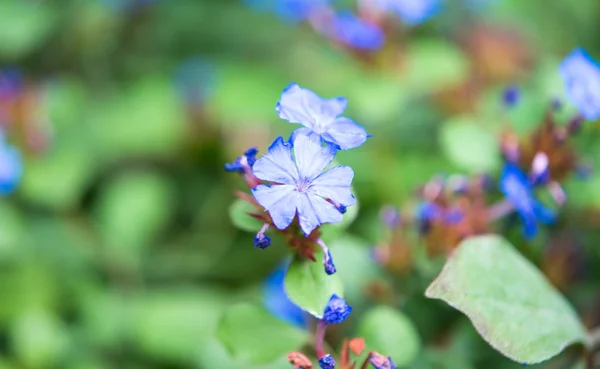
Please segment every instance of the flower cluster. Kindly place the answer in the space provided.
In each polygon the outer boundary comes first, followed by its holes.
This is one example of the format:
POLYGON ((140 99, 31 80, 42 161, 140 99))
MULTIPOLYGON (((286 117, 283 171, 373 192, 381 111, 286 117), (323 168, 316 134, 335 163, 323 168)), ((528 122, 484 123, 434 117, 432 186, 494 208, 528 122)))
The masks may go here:
POLYGON ((267 153, 257 159, 258 149, 251 148, 233 162, 225 165, 227 171, 240 173, 251 189, 253 198, 243 194, 242 198, 250 202, 260 213, 250 214, 265 223, 254 239, 254 246, 263 250, 271 244, 271 238, 264 233, 272 226, 282 233, 290 245, 296 249, 300 255, 314 260, 313 252, 315 247, 320 247, 324 253, 324 268, 327 274, 333 274, 336 270, 330 251, 320 237, 319 227, 323 224, 340 222, 348 206, 353 206, 357 202, 351 191, 351 184, 354 174, 353 170, 346 166, 336 166, 326 169, 332 162, 339 150, 347 150, 362 145, 368 137, 364 128, 348 118, 342 116, 348 101, 344 98, 322 99, 314 93, 295 84, 291 84, 284 89, 275 109, 281 119, 303 126, 292 133, 288 141, 279 136, 269 147, 267 153))
MULTIPOLYGON (((400 273, 406 272, 411 264, 410 244, 419 240, 411 238, 410 226, 415 226, 418 236, 423 240, 430 255, 449 254, 463 238, 493 231, 497 221, 507 217, 512 219, 513 215, 521 219, 524 239, 531 239, 539 233, 539 223, 550 225, 557 220, 557 212, 554 208, 562 206, 567 200, 561 182, 573 174, 582 173, 586 165, 578 157, 569 139, 580 130, 585 119, 592 120, 600 117, 600 65, 581 49, 577 49, 562 62, 560 69, 569 101, 578 108, 581 115, 574 116, 565 124, 557 123, 557 114, 561 106, 553 101, 539 127, 527 137, 519 138, 514 132, 506 132, 502 135, 500 143, 504 160, 503 166, 495 185, 492 175, 480 175, 469 177, 460 175, 436 176, 419 190, 420 202, 416 208, 410 208, 402 214, 392 206, 383 212, 384 222, 391 231, 387 238, 374 251, 375 259, 390 270, 400 273), (537 196, 538 189, 547 191, 554 203, 553 209, 542 203, 537 196), (504 195, 502 200, 494 202, 498 194, 504 195)), ((519 103, 520 91, 514 86, 509 86, 501 97, 508 108, 519 103)))

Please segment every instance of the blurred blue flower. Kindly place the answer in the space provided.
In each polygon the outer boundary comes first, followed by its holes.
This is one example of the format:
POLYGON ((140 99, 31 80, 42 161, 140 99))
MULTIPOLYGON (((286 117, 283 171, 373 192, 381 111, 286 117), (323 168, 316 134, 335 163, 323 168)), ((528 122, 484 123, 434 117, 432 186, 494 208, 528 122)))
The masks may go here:
POLYGON ((11 100, 15 98, 20 92, 22 88, 22 78, 21 74, 19 70, 15 68, 5 68, 0 70, 0 102, 11 100))
POLYGON ((567 97, 572 104, 576 106, 580 113, 588 120, 597 120, 600 116, 600 66, 586 51, 581 48, 577 48, 569 55, 564 59, 559 68, 560 75, 562 76, 565 86, 567 97))
POLYGON ((336 364, 336 362, 333 357, 329 354, 322 356, 318 361, 319 365, 322 369, 334 369, 336 364))
POLYGON ((23 169, 21 156, 17 150, 13 147, 4 142, 4 138, 0 136, 0 195, 5 195, 13 192, 16 188, 21 179, 23 169))
POLYGON ((404 23, 411 25, 417 25, 427 20, 438 13, 442 7, 442 0, 373 0, 374 6, 384 11, 395 13, 404 23))
POLYGON ((286 21, 296 23, 307 19, 313 13, 328 6, 332 0, 242 0, 248 5, 254 9, 261 11, 273 11, 281 18, 286 21))
POLYGON ((335 16, 331 30, 332 34, 328 36, 347 45, 357 49, 374 50, 380 49, 385 44, 385 37, 384 33, 377 25, 369 23, 359 18, 350 11, 343 11, 335 16))
POLYGON ((349 305, 347 305, 345 300, 333 293, 324 311, 322 321, 327 325, 333 324, 337 324, 341 323, 346 320, 352 311, 352 307, 349 305))
POLYGON ((556 215, 554 211, 546 208, 535 198, 533 186, 523 171, 516 165, 508 162, 505 166, 501 175, 500 184, 501 191, 514 207, 522 220, 524 225, 523 233, 525 237, 529 239, 533 237, 537 234, 538 228, 537 222, 539 221, 545 224, 550 224, 554 222, 556 215))
POLYGON ((262 184, 251 190, 254 197, 269 212, 276 227, 283 230, 291 224, 297 212, 301 229, 307 237, 318 225, 325 223, 335 223, 341 221, 343 217, 339 210, 330 202, 326 199, 345 206, 355 205, 356 200, 349 189, 354 175, 353 170, 346 166, 338 166, 322 172, 325 167, 330 164, 336 153, 336 149, 330 145, 323 147, 315 136, 297 135, 293 143, 294 153, 292 157, 292 145, 284 141, 282 137, 278 137, 265 154, 255 162, 253 169, 255 176, 262 180, 273 182, 270 186, 262 184))
POLYGON ((263 305, 273 316, 286 322, 301 328, 308 328, 308 315, 299 307, 290 300, 285 291, 284 284, 285 275, 289 265, 289 261, 280 264, 267 278, 263 285, 263 305))
POLYGON ((345 150, 357 147, 364 143, 368 137, 364 128, 348 118, 340 116, 347 107, 347 99, 342 97, 330 99, 323 99, 310 90, 301 88, 298 84, 292 83, 283 90, 280 101, 276 104, 276 110, 280 118, 292 123, 302 124, 305 128, 300 128, 294 132, 291 141, 293 141, 295 135, 306 135, 319 136, 323 141, 333 144, 338 148, 345 150))
POLYGON ((519 101, 521 95, 519 87, 515 85, 510 85, 504 90, 502 98, 503 102, 506 107, 512 107, 516 105, 519 101))
POLYGON ((175 82, 178 90, 188 104, 198 105, 203 104, 214 88, 215 84, 216 66, 209 60, 203 57, 193 57, 183 61, 176 72, 175 77, 175 82))
POLYGON ((396 369, 397 365, 395 364, 390 356, 386 357, 376 352, 371 352, 369 355, 369 361, 373 366, 376 369, 396 369))

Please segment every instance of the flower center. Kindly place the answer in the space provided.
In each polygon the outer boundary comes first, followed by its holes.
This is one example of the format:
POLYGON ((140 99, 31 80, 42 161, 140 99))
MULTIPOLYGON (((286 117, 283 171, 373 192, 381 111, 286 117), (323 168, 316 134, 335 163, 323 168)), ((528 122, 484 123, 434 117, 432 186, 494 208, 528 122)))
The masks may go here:
POLYGON ((311 185, 311 182, 306 178, 300 178, 296 183, 296 190, 301 193, 303 193, 307 192, 311 185))

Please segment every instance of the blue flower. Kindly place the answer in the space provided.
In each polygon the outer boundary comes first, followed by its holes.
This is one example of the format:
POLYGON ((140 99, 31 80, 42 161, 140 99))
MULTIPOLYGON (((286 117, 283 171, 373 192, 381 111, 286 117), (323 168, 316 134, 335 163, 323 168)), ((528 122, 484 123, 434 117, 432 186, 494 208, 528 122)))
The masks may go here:
POLYGON ((331 0, 243 0, 247 5, 259 11, 273 11, 281 18, 286 21, 296 23, 305 20, 314 13, 328 6, 331 0))
POLYGON ((224 167, 226 171, 231 172, 238 172, 243 174, 250 171, 256 161, 256 157, 258 150, 255 146, 246 150, 243 155, 237 158, 234 162, 225 164, 224 167))
POLYGON ((427 20, 438 13, 441 10, 442 4, 441 0, 374 0, 374 5, 382 10, 395 13, 404 23, 411 25, 417 25, 427 20))
POLYGON ((323 99, 310 90, 301 88, 298 84, 292 83, 283 90, 281 98, 276 107, 279 117, 291 123, 299 123, 305 127, 295 131, 292 138, 298 134, 319 136, 324 141, 332 144, 341 149, 345 150, 357 147, 366 141, 368 136, 364 128, 348 118, 340 116, 347 107, 347 99, 342 97, 330 99, 323 99))
POLYGON ((503 98, 503 102, 506 107, 512 107, 516 105, 519 101, 520 99, 520 89, 517 87, 519 86, 511 85, 504 90, 502 98, 503 98))
POLYGON ((340 166, 334 167, 322 173, 323 169, 330 164, 336 153, 336 149, 330 145, 323 147, 316 138, 302 135, 296 135, 294 143, 294 153, 292 157, 292 145, 284 141, 282 137, 278 137, 269 148, 267 153, 255 162, 253 169, 254 175, 262 180, 273 182, 270 186, 262 184, 251 190, 258 203, 269 212, 276 227, 282 230, 288 227, 294 219, 297 213, 302 231, 308 236, 315 228, 324 223, 335 223, 342 220, 343 216, 332 202, 346 206, 354 205, 357 201, 349 189, 354 175, 353 170, 346 166, 340 166))
POLYGON ((371 352, 369 355, 369 361, 373 366, 376 369, 396 369, 397 365, 395 364, 390 356, 386 357, 376 352, 371 352))
POLYGON ((556 215, 554 211, 546 208, 535 198, 532 184, 528 179, 525 173, 517 166, 511 163, 506 163, 501 175, 500 186, 501 190, 514 207, 525 225, 523 231, 525 237, 529 239, 533 237, 537 234, 538 228, 537 222, 539 221, 545 224, 550 224, 554 222, 556 215))
POLYGON ((0 195, 5 195, 13 192, 20 181, 22 174, 22 160, 18 151, 13 147, 1 141, 0 146, 0 195))
POLYGON ((336 364, 336 362, 333 357, 329 354, 327 354, 318 360, 319 366, 323 369, 334 369, 336 364))
POLYGON ((564 59, 559 68, 559 71, 564 81, 567 97, 572 104, 576 106, 580 113, 588 120, 597 120, 600 116, 600 65, 583 49, 577 48, 568 56, 564 59))
POLYGON ((346 304, 345 300, 333 293, 324 311, 322 321, 327 325, 333 324, 337 324, 341 323, 346 320, 352 311, 352 307, 346 304))
POLYGON ((380 49, 385 44, 385 37, 384 33, 377 25, 369 23, 359 18, 350 11, 346 11, 338 13, 333 20, 332 29, 328 32, 332 33, 327 36, 332 38, 347 45, 357 49, 374 50, 380 49))
POLYGON ((268 276, 263 285, 263 305, 272 315, 281 320, 301 328, 308 328, 308 316, 303 310, 292 302, 287 295, 284 288, 284 280, 286 272, 288 268, 289 262, 282 263, 268 276))
POLYGON ((260 234, 254 238, 254 246, 259 248, 262 250, 270 246, 271 242, 271 238, 268 235, 260 234))

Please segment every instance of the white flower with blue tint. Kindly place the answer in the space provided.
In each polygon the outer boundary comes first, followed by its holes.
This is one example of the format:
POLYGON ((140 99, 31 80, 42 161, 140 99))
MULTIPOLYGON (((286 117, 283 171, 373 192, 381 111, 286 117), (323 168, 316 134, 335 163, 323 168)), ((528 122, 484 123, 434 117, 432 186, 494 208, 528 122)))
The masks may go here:
POLYGON ((345 166, 337 166, 322 172, 332 161, 336 153, 336 149, 330 145, 323 147, 316 136, 296 135, 293 144, 293 155, 291 144, 284 141, 283 137, 278 137, 269 148, 267 153, 256 161, 253 167, 254 175, 264 181, 271 182, 271 185, 260 185, 252 190, 254 197, 270 214, 274 224, 277 228, 283 230, 291 224, 297 213, 301 230, 307 236, 317 227, 324 223, 335 223, 344 219, 339 209, 355 204, 356 200, 350 191, 350 187, 354 174, 352 168, 345 166))
POLYGON ((364 143, 368 137, 365 129, 350 119, 340 116, 347 107, 347 98, 339 97, 331 99, 323 99, 310 90, 301 88, 298 84, 292 83, 283 90, 280 100, 275 107, 279 117, 289 122, 301 124, 305 127, 297 130, 294 135, 318 136, 325 142, 333 144, 338 148, 345 150, 357 147, 364 143))
POLYGON ((441 10, 442 4, 441 0, 371 0, 374 7, 379 8, 380 10, 394 13, 405 23, 411 25, 417 25, 427 20, 438 13, 441 10))
POLYGON ((559 71, 564 81, 567 97, 572 104, 576 106, 580 113, 588 120, 595 120, 600 118, 600 65, 583 49, 577 48, 568 56, 564 60, 559 67, 559 71))

